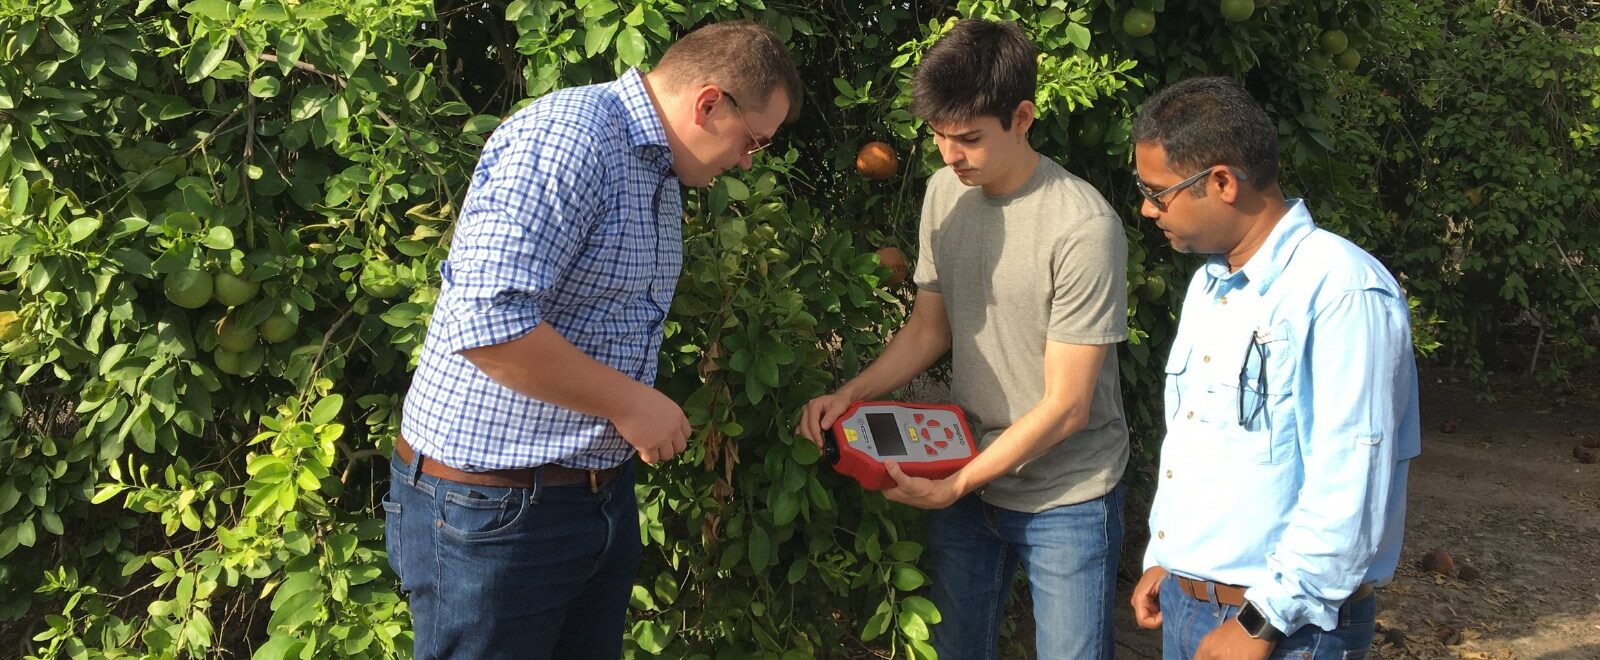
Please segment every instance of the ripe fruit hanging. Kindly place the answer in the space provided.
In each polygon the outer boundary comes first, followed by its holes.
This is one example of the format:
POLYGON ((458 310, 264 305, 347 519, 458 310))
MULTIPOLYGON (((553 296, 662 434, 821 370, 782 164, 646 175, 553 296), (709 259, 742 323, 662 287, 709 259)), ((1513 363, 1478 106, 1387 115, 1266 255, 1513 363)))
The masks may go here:
POLYGON ((214 277, 214 294, 217 301, 224 305, 232 307, 241 305, 254 298, 260 287, 259 283, 247 279, 227 272, 221 272, 214 277))
POLYGON ((879 141, 874 141, 863 146, 858 152, 855 163, 856 168, 860 174, 871 180, 878 181, 886 180, 894 176, 898 163, 898 158, 893 149, 886 143, 879 141))
POLYGON ((886 283, 890 286, 899 285, 909 277, 910 273, 909 264, 906 257, 902 251, 895 247, 885 247, 876 251, 880 264, 890 270, 891 274, 886 283))
POLYGON ((1331 56, 1337 55, 1345 51, 1349 46, 1349 37, 1341 30, 1336 29, 1324 31, 1319 38, 1319 43, 1324 52, 1331 56))

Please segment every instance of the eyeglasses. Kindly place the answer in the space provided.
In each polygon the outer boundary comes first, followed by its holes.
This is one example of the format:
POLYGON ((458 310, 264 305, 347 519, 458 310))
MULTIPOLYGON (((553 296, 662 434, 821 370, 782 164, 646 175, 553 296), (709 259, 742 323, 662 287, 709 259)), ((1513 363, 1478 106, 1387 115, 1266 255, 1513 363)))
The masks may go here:
POLYGON ((723 90, 722 94, 729 102, 730 106, 734 109, 747 131, 750 140, 744 154, 751 157, 772 145, 772 140, 763 140, 757 137, 742 114, 736 99, 729 93, 723 90))
MULTIPOLYGON (((1165 213, 1168 209, 1167 203, 1161 199, 1203 181, 1209 175, 1215 172, 1218 166, 1212 166, 1172 186, 1159 191, 1153 191, 1135 174, 1135 184, 1140 194, 1160 211, 1165 213)), ((1247 180, 1247 176, 1231 168, 1227 168, 1238 180, 1247 180)))
POLYGON ((1247 427, 1263 412, 1268 394, 1266 376, 1266 346, 1260 342, 1259 331, 1252 331, 1251 337, 1239 375, 1238 424, 1242 427, 1247 427), (1253 354, 1256 359, 1256 379, 1259 386, 1259 396, 1255 397, 1254 403, 1247 415, 1246 406, 1246 395, 1252 390, 1248 387, 1249 379, 1250 358, 1253 354))

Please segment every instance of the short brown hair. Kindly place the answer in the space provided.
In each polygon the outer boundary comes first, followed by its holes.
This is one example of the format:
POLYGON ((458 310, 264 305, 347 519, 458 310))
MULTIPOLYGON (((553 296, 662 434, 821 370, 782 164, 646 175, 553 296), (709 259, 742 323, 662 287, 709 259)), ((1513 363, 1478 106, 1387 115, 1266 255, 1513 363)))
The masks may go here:
POLYGON ((763 111, 772 94, 780 88, 786 92, 790 104, 785 123, 794 121, 798 116, 801 103, 801 84, 798 71, 790 59, 786 47, 773 31, 747 19, 708 24, 688 33, 668 48, 654 69, 670 89, 681 89, 688 85, 716 84, 728 91, 748 110, 763 111))

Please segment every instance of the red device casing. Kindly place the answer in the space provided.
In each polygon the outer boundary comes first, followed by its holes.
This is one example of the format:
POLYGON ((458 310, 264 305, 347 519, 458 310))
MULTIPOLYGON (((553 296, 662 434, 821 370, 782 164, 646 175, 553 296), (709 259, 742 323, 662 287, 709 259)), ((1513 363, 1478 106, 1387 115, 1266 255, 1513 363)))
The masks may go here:
POLYGON ((854 479, 865 489, 879 491, 896 486, 895 481, 889 474, 885 465, 879 458, 853 447, 851 442, 838 442, 838 439, 846 436, 844 425, 864 406, 885 406, 909 409, 948 411, 954 414, 969 452, 965 457, 928 461, 885 459, 895 460, 907 475, 931 479, 942 479, 961 469, 977 455, 977 441, 964 414, 958 407, 951 405, 898 402, 892 401, 862 401, 854 404, 843 413, 829 430, 831 448, 837 452, 837 458, 833 460, 833 467, 839 473, 854 479))

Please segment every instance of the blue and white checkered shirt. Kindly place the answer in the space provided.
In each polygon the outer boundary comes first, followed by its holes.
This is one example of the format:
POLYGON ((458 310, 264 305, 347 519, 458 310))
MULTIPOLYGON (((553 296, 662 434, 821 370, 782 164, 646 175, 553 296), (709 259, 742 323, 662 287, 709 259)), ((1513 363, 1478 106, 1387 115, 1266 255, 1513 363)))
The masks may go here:
POLYGON ((442 288, 403 410, 402 434, 416 451, 444 464, 470 471, 536 466, 551 463, 580 468, 608 468, 627 459, 632 451, 610 421, 530 398, 495 382, 460 354, 465 350, 513 341, 545 322, 589 356, 646 384, 654 384, 664 322, 682 266, 682 200, 664 130, 637 69, 613 82, 556 91, 537 100, 505 122, 486 143, 456 226, 449 256, 441 268, 442 288))

